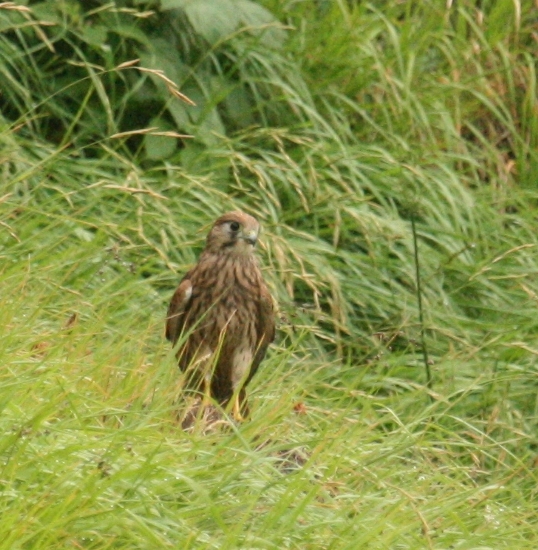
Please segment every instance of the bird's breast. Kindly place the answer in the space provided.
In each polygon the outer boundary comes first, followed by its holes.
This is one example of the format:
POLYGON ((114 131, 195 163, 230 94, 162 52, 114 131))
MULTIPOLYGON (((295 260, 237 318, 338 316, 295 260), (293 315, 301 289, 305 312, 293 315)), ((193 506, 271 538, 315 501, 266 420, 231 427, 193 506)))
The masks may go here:
POLYGON ((226 339, 239 342, 241 335, 246 334, 251 340, 256 340, 255 325, 258 316, 260 288, 260 277, 259 270, 255 262, 224 261, 219 257, 219 261, 214 263, 213 268, 209 270, 209 265, 205 265, 196 275, 197 282, 193 286, 191 318, 189 324, 198 324, 202 332, 221 335, 226 334, 226 339))

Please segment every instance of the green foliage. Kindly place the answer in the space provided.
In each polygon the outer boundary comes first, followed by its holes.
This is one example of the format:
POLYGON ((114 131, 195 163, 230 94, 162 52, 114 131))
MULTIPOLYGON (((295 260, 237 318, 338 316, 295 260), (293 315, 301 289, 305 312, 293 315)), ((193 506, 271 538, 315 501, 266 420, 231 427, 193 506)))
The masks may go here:
MULTIPOLYGON (((209 145, 228 128, 241 128, 275 116, 284 110, 264 107, 260 99, 273 93, 275 86, 259 76, 267 67, 260 55, 261 50, 282 48, 285 36, 281 26, 267 10, 248 0, 229 0, 216 4, 209 2, 168 1, 163 3, 159 11, 151 10, 153 2, 115 3, 100 1, 88 3, 69 0, 60 2, 29 2, 30 10, 0 10, 2 77, 11 84, 3 98, 3 111, 13 125, 24 120, 36 132, 53 142, 98 154, 94 149, 113 134, 155 126, 162 131, 175 126, 181 133, 195 130, 196 140, 209 145), (164 71, 197 105, 188 107, 169 94, 169 82, 157 71, 164 71), (142 71, 127 62, 140 58, 146 70, 142 71), (254 96, 258 99, 255 110, 253 103, 254 96)), ((159 136, 147 135, 145 139, 146 157, 153 160, 171 157, 177 149, 169 144, 163 148, 159 136)), ((134 134, 126 145, 135 157, 140 146, 140 136, 134 134)), ((277 57, 270 60, 271 69, 278 72, 277 57)))
POLYGON ((0 256, 2 359, 0 414, 2 548, 536 548, 537 325, 536 182, 538 175, 538 128, 534 12, 529 2, 330 2, 142 0, 120 2, 48 1, 0 5, 0 169, 0 256), (252 385, 253 419, 248 424, 208 434, 181 432, 175 419, 181 407, 181 383, 171 349, 162 337, 165 308, 179 276, 195 261, 208 225, 220 212, 240 207, 258 216, 264 228, 261 262, 282 314, 278 340, 252 385), (416 222, 425 326, 419 324, 411 219, 416 222), (432 363, 433 389, 427 389, 420 338, 423 331, 432 363))

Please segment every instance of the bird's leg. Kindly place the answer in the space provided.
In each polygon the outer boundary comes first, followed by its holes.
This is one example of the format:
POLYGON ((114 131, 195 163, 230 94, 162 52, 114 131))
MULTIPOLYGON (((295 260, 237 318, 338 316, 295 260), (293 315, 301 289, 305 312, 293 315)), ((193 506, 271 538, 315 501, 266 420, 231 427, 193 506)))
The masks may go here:
POLYGON ((235 391, 231 399, 232 405, 231 409, 231 414, 233 418, 236 422, 242 422, 246 421, 250 417, 250 413, 246 397, 246 393, 243 386, 235 391))
POLYGON ((234 394, 233 398, 232 414, 233 418, 238 422, 243 422, 245 419, 242 414, 241 411, 240 397, 240 393, 239 391, 234 394))
POLYGON ((207 407, 211 402, 211 376, 207 374, 203 376, 203 385, 202 406, 203 408, 207 407))

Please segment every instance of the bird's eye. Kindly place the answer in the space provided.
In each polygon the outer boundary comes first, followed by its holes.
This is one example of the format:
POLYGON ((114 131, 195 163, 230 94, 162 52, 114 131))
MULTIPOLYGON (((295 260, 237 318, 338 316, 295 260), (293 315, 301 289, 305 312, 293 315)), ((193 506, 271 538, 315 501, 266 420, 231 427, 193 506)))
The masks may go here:
POLYGON ((230 223, 230 229, 235 232, 239 230, 240 229, 240 225, 239 223, 234 221, 230 223))

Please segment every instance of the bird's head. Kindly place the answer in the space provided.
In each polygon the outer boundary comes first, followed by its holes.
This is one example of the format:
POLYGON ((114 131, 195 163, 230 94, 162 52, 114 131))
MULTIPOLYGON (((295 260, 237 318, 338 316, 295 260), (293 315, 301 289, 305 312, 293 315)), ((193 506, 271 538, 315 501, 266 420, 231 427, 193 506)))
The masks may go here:
POLYGON ((222 252, 226 252, 241 256, 251 254, 257 242, 260 226, 257 220, 253 217, 245 213, 238 211, 234 211, 225 214, 217 219, 207 237, 206 246, 206 250, 216 253, 222 252))

